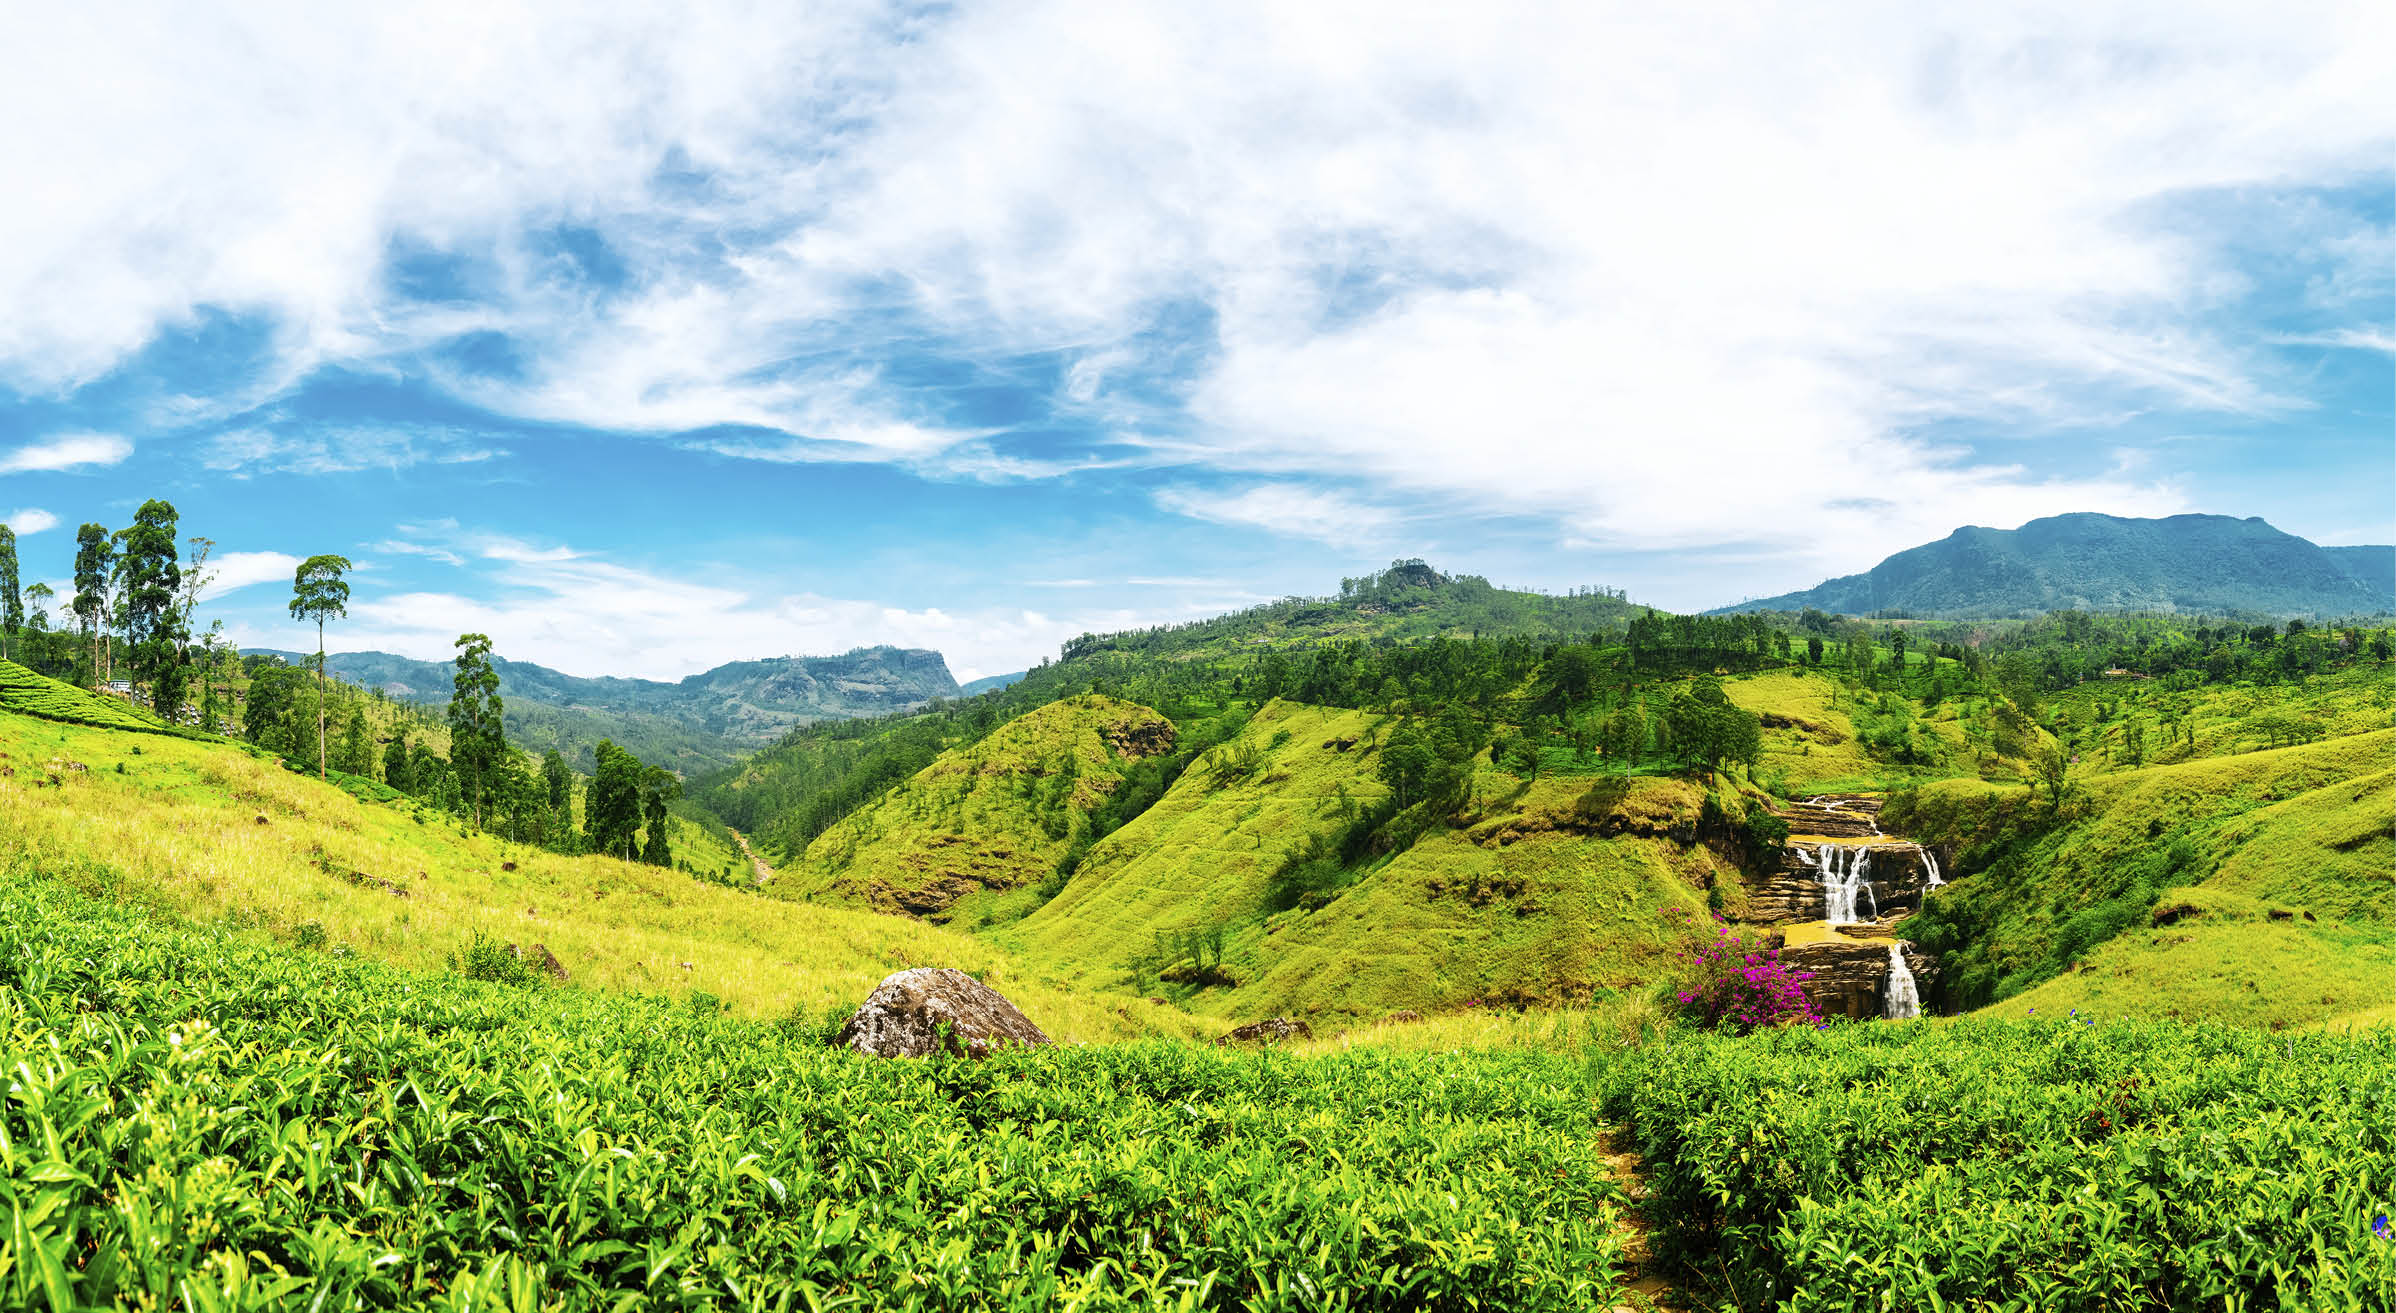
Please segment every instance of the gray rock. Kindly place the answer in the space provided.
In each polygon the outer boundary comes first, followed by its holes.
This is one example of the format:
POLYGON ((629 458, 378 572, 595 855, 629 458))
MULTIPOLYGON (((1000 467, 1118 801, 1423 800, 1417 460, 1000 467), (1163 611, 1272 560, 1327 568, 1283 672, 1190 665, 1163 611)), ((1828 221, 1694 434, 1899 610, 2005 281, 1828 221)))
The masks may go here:
POLYGON ((1270 1018, 1239 1027, 1215 1041, 1216 1047, 1243 1044, 1271 1045, 1285 1042, 1294 1038, 1311 1038, 1311 1028, 1306 1022, 1280 1018, 1270 1018))
MULTIPOLYGON (((1801 986, 1821 1015, 1871 1019, 1883 1015, 1889 969, 1888 941, 1871 942, 1844 937, 1781 948, 1780 961, 1790 969, 1812 974, 1801 986)), ((1939 975, 1940 962, 1937 956, 1905 943, 1902 950, 1919 992, 1927 998, 1939 975)))
POLYGON ((871 1055, 885 1057, 927 1057, 942 1048, 944 1036, 948 1051, 980 1059, 999 1045, 1045 1046, 1053 1042, 1009 1001, 968 974, 951 968, 917 968, 895 973, 881 982, 842 1028, 834 1043, 871 1055))

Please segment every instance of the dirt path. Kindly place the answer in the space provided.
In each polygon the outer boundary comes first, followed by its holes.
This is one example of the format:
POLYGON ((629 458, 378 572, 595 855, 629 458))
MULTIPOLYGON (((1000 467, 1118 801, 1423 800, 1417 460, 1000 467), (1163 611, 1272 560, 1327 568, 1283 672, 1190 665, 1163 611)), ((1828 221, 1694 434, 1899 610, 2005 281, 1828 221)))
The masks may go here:
MULTIPOLYGON (((1618 1297, 1611 1313, 1637 1313, 1686 1307, 1686 1301, 1659 1275, 1652 1264, 1648 1224, 1636 1211, 1624 1213, 1619 1224, 1625 1234, 1627 1270, 1617 1282, 1618 1297)), ((1640 1174, 1642 1158, 1630 1148, 1628 1137, 1617 1130, 1608 1138, 1604 1159, 1612 1174, 1620 1181, 1635 1210, 1642 1207, 1648 1191, 1640 1174)))
POLYGON ((774 874, 773 868, 754 852, 745 836, 735 829, 730 832, 744 855, 751 862, 754 872, 754 884, 760 886, 767 884, 772 878, 774 874))

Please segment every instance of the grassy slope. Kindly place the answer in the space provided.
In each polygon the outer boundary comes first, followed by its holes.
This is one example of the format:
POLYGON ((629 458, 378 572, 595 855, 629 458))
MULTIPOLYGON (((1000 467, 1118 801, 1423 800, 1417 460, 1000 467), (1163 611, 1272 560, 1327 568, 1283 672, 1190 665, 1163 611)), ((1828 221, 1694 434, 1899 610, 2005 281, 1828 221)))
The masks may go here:
POLYGON ((171 733, 161 719, 123 699, 100 694, 46 677, 12 661, 0 661, 0 709, 49 720, 144 733, 171 733))
POLYGON ((1860 693, 1825 671, 1797 668, 1728 679, 1722 685, 1731 702, 1763 718, 1763 751, 1755 769, 1756 777, 1787 793, 1876 792, 1911 779, 1932 779, 1981 772, 2008 779, 2018 774, 2018 763, 1995 756, 1986 746, 1987 734, 1981 720, 1986 698, 1950 699, 1928 709, 1909 698, 1860 693), (1889 715, 1913 719, 1918 727, 1916 738, 1934 759, 1909 766, 1892 765, 1869 752, 1858 731, 1857 715, 1869 715, 1885 702, 1889 715))
POLYGON ((1166 1008, 1069 992, 1038 982, 990 944, 916 922, 845 909, 804 907, 698 882, 675 872, 597 857, 562 857, 461 829, 453 819, 406 804, 370 805, 236 747, 91 729, 0 713, 0 807, 0 864, 262 937, 294 937, 313 922, 330 944, 417 969, 437 968, 474 933, 548 946, 584 986, 715 994, 740 1013, 761 1016, 856 1002, 886 973, 910 965, 955 965, 995 984, 1059 1038, 1099 1039, 1154 1032, 1187 1033, 1195 1024, 1166 1008), (56 770, 51 761, 81 763, 86 771, 56 770), (375 881, 406 889, 399 898, 375 881))
POLYGON ((1094 694, 1049 704, 1016 719, 971 746, 945 753, 905 783, 831 827, 775 883, 784 896, 827 894, 884 911, 943 912, 964 894, 1036 884, 1056 869, 1094 808, 1112 789, 1123 756, 1113 744, 1145 735, 1169 745, 1171 724, 1149 708, 1094 694))
POLYGON ((2117 769, 2233 754, 2269 746, 2265 718, 2276 713, 2302 721, 2323 737, 2351 735, 2389 727, 2396 702, 2396 680, 2386 666, 2360 664, 2306 678, 2302 683, 2205 685, 2175 692, 2154 679, 2094 679, 2048 697, 2045 710, 2087 765, 2117 769), (2167 736, 2167 725, 2186 731, 2183 740, 2167 736), (2143 739, 2143 754, 2132 749, 2137 739, 2143 739))
MULTIPOLYGON (((1224 967, 1237 986, 1161 987, 1194 1012, 1241 1017, 1281 1014, 1360 1019, 1400 1009, 1454 1008, 1474 999, 1559 1003, 1645 982, 1670 950, 1657 915, 1665 906, 1702 910, 1712 859, 1662 838, 1583 835, 1566 819, 1588 780, 1549 779, 1527 789, 1509 776, 1485 772, 1467 826, 1434 830, 1406 852, 1373 864, 1340 896, 1316 910, 1271 910, 1273 875, 1311 841, 1341 829, 1345 802, 1370 803, 1384 793, 1374 774, 1377 715, 1276 702, 1258 711, 1241 738, 1193 767, 1157 805, 1094 848, 1062 893, 1019 925, 996 934, 1030 960, 1094 983, 1136 983, 1151 989, 1162 937, 1219 926, 1225 929, 1224 967), (1226 766, 1244 743, 1261 749, 1261 765, 1247 776, 1226 766)), ((1694 816, 1699 796, 1688 784, 1641 780, 1621 808, 1632 825, 1661 831, 1694 816)))
MULTIPOLYGON (((2009 1015, 2087 1007, 2110 1012, 2211 1018, 2280 1027, 2389 1006, 2396 913, 2395 781, 2388 768, 2396 732, 2378 731, 2289 748, 2211 758, 2087 778, 2059 828, 2014 844, 2005 860, 1940 897, 1987 927, 1969 951, 2001 973, 2031 970, 2054 957, 2074 915, 2124 893, 2130 872, 2164 869, 2168 881, 2159 902, 2196 909, 2170 925, 2152 926, 2140 907, 2124 933, 2079 956, 2074 969, 1996 1004, 1992 1010, 2009 1015), (2153 865, 2177 840, 2190 862, 2171 869, 2153 865)), ((1924 788, 1910 820, 1914 834, 1969 846, 2036 814, 2021 789, 1958 780, 1924 788)))

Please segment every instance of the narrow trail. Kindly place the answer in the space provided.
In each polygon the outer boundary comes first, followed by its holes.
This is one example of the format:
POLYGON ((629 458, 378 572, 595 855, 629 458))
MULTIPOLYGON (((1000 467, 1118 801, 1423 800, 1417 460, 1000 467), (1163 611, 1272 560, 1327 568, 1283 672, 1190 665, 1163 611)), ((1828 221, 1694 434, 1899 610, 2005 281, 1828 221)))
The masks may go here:
POLYGON ((729 831, 742 852, 752 864, 754 873, 754 884, 760 886, 767 884, 774 876, 773 868, 752 849, 745 835, 736 830, 729 831))
POLYGON ((1616 1127, 1605 1139, 1603 1159, 1631 1201, 1632 1209, 1622 1214, 1618 1222, 1625 1239, 1626 1272, 1616 1280, 1617 1298, 1608 1313, 1637 1313, 1686 1307, 1688 1302, 1654 1269, 1647 1221, 1640 1214, 1648 1192, 1641 1174, 1643 1160, 1631 1147, 1628 1135, 1616 1127))

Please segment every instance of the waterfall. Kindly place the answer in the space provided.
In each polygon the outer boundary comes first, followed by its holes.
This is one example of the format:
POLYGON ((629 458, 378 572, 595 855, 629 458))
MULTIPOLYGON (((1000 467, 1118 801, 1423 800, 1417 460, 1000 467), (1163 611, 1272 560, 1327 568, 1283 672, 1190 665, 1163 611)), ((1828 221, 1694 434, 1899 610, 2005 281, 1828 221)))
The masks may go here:
POLYGON ((1833 926, 1855 923, 1862 919, 1857 915, 1858 894, 1869 900, 1874 920, 1878 918, 1877 901, 1869 883, 1870 849, 1866 844, 1845 848, 1824 843, 1819 850, 1819 861, 1806 863, 1818 866, 1824 890, 1825 920, 1833 926))
POLYGON ((1927 874, 1926 889, 1933 889, 1943 886, 1943 880, 1934 853, 1928 846, 1924 845, 1920 850, 1927 874))
POLYGON ((1890 948, 1890 965, 1886 985, 1883 1015, 1888 1019, 1912 1019, 1920 1016, 1920 1002, 1915 981, 1900 946, 1892 944, 1890 948))

